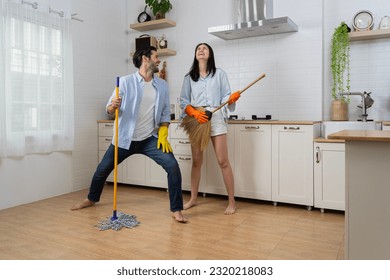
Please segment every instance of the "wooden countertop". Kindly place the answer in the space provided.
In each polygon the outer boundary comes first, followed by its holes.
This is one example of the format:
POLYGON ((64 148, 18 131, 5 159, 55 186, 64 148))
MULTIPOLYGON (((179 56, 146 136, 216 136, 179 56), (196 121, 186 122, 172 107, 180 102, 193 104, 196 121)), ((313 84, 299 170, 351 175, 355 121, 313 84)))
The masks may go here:
POLYGON ((317 138, 316 139, 315 137, 314 142, 321 143, 345 143, 345 140, 337 139, 329 139, 321 137, 317 138))
MULTIPOLYGON (((312 125, 317 123, 321 123, 321 121, 289 121, 269 120, 228 120, 229 125, 230 124, 268 124, 295 125, 312 125)), ((96 122, 101 123, 111 123, 115 121, 113 120, 106 119, 104 120, 99 120, 96 122)), ((176 120, 172 120, 171 123, 177 123, 180 121, 176 120)))
POLYGON ((329 140, 330 139, 339 139, 349 141, 357 141, 378 142, 390 142, 390 131, 374 130, 344 130, 328 135, 329 140))

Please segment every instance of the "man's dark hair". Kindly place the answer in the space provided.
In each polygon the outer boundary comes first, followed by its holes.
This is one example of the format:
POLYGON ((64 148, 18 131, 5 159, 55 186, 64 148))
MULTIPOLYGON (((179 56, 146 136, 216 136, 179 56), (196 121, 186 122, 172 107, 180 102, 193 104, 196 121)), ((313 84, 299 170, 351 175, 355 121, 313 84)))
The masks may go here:
POLYGON ((208 47, 209 51, 209 57, 207 63, 207 72, 213 76, 215 75, 216 69, 214 55, 213 49, 206 43, 200 43, 195 47, 195 51, 193 63, 191 68, 189 72, 189 74, 192 80, 196 82, 199 78, 200 77, 199 68, 199 63, 197 59, 196 58, 196 53, 197 49, 200 45, 204 45, 208 47))
POLYGON ((154 47, 152 46, 149 47, 140 49, 135 52, 133 56, 133 63, 135 67, 139 69, 142 63, 142 58, 144 55, 149 58, 151 57, 152 53, 152 51, 156 51, 158 50, 154 47))

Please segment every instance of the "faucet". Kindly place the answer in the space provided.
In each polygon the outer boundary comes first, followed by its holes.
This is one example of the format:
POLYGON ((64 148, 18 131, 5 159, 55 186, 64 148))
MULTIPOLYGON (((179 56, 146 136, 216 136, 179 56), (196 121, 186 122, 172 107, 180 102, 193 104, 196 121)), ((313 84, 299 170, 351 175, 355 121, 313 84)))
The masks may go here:
POLYGON ((366 109, 367 109, 366 106, 365 94, 360 92, 343 92, 339 94, 343 96, 348 95, 360 95, 362 98, 362 111, 363 109, 362 118, 361 122, 367 122, 367 117, 368 115, 366 109))

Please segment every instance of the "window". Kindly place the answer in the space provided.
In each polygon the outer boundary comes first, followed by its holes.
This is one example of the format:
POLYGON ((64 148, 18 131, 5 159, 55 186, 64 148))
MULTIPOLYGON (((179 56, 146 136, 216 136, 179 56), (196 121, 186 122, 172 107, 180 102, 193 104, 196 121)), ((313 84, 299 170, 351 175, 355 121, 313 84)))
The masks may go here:
POLYGON ((0 78, 4 85, 0 90, 0 98, 4 100, 5 110, 0 110, 0 116, 3 120, 1 125, 0 152, 0 157, 13 156, 21 156, 34 153, 47 153, 55 151, 69 151, 73 149, 73 93, 72 62, 70 32, 70 19, 62 18, 58 14, 36 10, 28 6, 2 0, 2 28, 1 35, 5 48, 2 52, 1 66, 4 70, 0 78))

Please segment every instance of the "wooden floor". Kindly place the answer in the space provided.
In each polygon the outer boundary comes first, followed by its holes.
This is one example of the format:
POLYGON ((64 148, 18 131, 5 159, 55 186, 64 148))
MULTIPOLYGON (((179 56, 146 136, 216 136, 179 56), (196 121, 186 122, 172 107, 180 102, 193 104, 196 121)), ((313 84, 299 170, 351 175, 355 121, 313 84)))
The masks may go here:
MULTIPOLYGON (((127 259, 144 260, 156 260, 160 259, 173 260, 255 260, 259 259, 276 260, 335 260, 344 258, 344 212, 329 212, 321 213, 317 208, 307 212, 306 207, 283 204, 273 206, 271 202, 237 199, 237 213, 231 216, 222 215, 227 203, 226 197, 216 196, 199 197, 199 205, 184 212, 190 222, 186 224, 179 224, 171 218, 166 190, 142 187, 118 186, 118 195, 117 210, 129 214, 134 214, 141 223, 137 228, 129 229, 100 231, 95 227, 97 223, 112 215, 113 185, 106 185, 101 202, 92 207, 76 211, 69 211, 70 207, 84 198, 87 191, 81 191, 7 209, 0 211, 0 259, 23 260, 123 260, 127 259)), ((189 194, 184 192, 184 201, 188 200, 189 194)))

